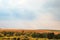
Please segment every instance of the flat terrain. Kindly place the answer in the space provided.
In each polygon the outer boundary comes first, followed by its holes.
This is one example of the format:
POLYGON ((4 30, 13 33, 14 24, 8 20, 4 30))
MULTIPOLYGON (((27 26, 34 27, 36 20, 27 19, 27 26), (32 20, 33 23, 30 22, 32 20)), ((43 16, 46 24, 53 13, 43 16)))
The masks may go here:
POLYGON ((5 31, 9 32, 7 31, 15 32, 23 32, 21 31, 28 32, 37 32, 40 33, 38 32, 42 33, 46 32, 44 33, 53 32, 56 34, 60 33, 60 30, 43 30, 45 29, 39 30, 30 30, 18 29, 0 29, 0 32, 5 31))

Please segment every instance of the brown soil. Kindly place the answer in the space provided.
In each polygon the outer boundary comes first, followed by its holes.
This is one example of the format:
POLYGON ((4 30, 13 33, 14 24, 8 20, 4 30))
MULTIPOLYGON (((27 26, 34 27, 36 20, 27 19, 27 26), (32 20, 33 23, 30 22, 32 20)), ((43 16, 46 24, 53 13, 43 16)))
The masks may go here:
POLYGON ((60 31, 58 30, 26 30, 14 29, 0 29, 0 32, 5 31, 10 32, 8 31, 15 32, 23 32, 21 31, 28 32, 34 32, 43 33, 46 32, 44 33, 54 32, 56 34, 60 33, 60 31))

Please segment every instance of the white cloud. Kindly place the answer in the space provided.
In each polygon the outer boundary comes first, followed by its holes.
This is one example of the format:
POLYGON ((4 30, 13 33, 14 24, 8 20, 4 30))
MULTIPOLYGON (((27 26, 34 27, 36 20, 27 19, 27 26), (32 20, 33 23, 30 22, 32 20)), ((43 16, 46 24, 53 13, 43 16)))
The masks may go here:
MULTIPOLYGON (((8 21, 4 20, 0 21, 0 27, 3 28, 12 28, 25 29, 51 29, 60 30, 59 26, 60 27, 59 23, 60 23, 59 21, 57 21, 53 20, 54 16, 53 17, 52 12, 47 11, 49 12, 45 11, 45 9, 43 7, 44 4, 48 1, 50 0, 10 0, 7 2, 8 3, 4 5, 3 3, 0 3, 0 7, 1 5, 0 9, 2 7, 3 8, 7 8, 7 11, 8 9, 10 14, 11 12, 11 16, 13 12, 12 9, 13 11, 16 7, 17 10, 22 9, 23 9, 24 12, 24 10, 33 11, 37 18, 36 19, 31 21, 17 20, 6 20, 8 21)), ((0 0, 0 1, 1 2, 3 1, 0 0)))

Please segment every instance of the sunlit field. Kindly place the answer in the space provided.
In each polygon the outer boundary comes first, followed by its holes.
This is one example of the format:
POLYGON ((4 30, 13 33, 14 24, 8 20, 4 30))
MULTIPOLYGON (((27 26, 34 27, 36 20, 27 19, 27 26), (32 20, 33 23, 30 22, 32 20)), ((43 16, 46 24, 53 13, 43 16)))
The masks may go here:
POLYGON ((60 40, 60 31, 47 30, 12 30, 14 31, 10 30, 1 30, 0 33, 0 40, 60 40))

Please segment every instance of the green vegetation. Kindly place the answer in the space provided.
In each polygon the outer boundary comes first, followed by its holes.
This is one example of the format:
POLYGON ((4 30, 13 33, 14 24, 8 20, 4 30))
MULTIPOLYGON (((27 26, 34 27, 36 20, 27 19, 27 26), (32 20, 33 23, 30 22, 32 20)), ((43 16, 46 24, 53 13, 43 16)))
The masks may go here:
POLYGON ((23 32, 25 31, 19 32, 9 32, 4 31, 0 32, 0 40, 4 39, 5 40, 6 37, 6 40, 10 40, 8 39, 15 40, 40 40, 40 39, 44 40, 53 39, 51 40, 55 39, 53 40, 57 39, 60 39, 60 34, 54 34, 53 32, 51 33, 42 33, 38 32, 40 33, 32 32, 23 32))

